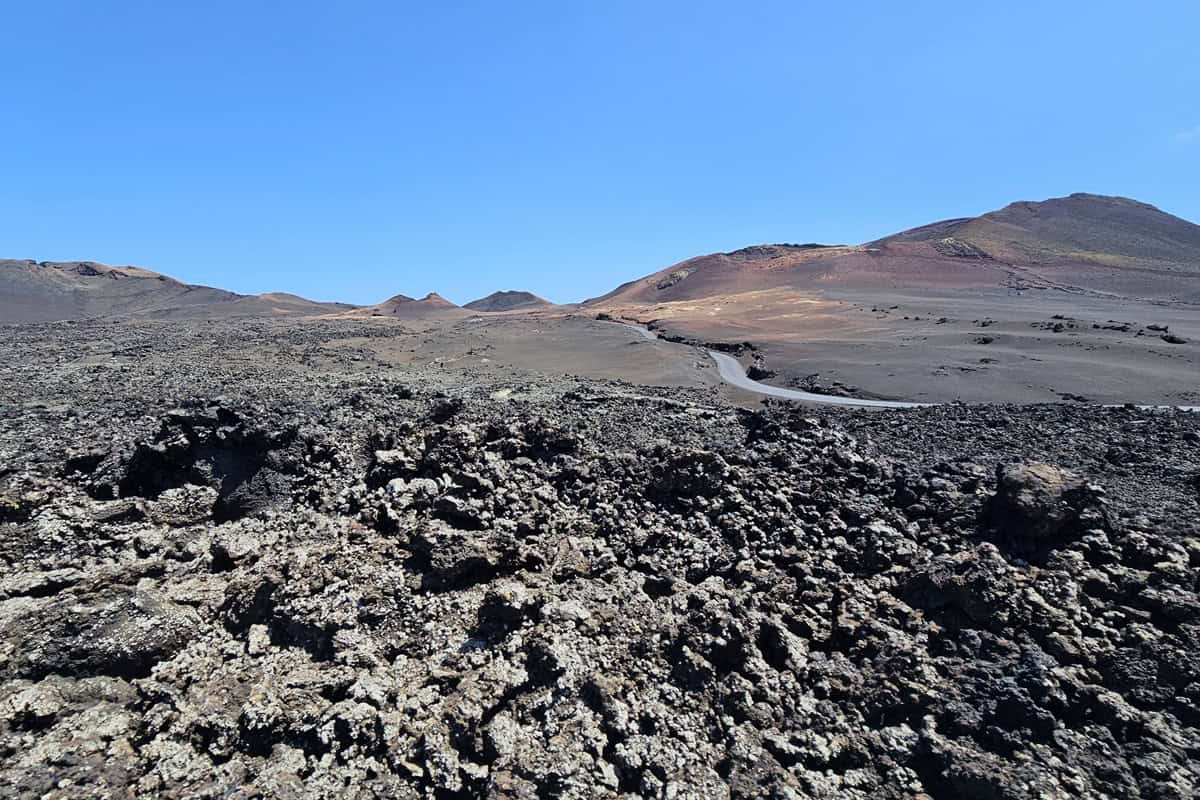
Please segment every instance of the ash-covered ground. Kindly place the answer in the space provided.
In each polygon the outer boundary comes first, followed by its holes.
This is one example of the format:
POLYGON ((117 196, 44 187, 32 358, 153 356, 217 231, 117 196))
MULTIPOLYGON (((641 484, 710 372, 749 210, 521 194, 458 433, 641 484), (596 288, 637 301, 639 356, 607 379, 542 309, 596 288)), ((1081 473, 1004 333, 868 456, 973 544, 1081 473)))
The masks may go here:
POLYGON ((1077 407, 944 407, 881 413, 728 405, 714 389, 649 388, 618 382, 419 362, 385 368, 356 344, 381 338, 420 354, 421 334, 366 322, 171 326, 147 323, 5 326, 0 341, 0 795, 7 797, 369 797, 1193 798, 1200 782, 1200 414, 1077 407))

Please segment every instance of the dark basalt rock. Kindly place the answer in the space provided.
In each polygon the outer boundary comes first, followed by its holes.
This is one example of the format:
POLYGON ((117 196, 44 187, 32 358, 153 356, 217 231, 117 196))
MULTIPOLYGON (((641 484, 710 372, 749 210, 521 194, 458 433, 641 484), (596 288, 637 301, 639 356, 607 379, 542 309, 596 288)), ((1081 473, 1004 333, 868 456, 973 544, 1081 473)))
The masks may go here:
POLYGON ((129 679, 145 677, 157 663, 172 656, 186 645, 200 627, 200 621, 194 613, 171 602, 155 592, 105 586, 91 591, 60 594, 41 600, 29 599, 22 602, 22 611, 0 624, 0 637, 13 648, 3 670, 7 677, 38 679, 51 675, 82 677, 105 675, 129 679))
MULTIPOLYGON (((0 476, 0 796, 177 797, 198 796, 840 798, 1196 797, 1200 779, 1200 598, 1195 575, 1200 562, 1200 416, 1132 409, 950 406, 887 413, 722 404, 707 392, 550 377, 530 378, 518 400, 470 372, 466 381, 433 367, 400 376, 331 371, 330 331, 358 339, 410 335, 363 322, 203 330, 187 347, 218 347, 195 369, 173 352, 185 334, 162 326, 170 364, 41 384, 37 369, 22 373, 47 397, 67 385, 76 416, 0 415, 0 440, 11 459, 0 476), (322 365, 297 375, 217 357, 270 345, 322 365), (162 411, 164 385, 172 396, 205 398, 162 411)), ((79 326, 53 334, 120 347, 124 328, 79 326)), ((24 345, 38 353, 45 331, 24 345)))
POLYGON ((128 454, 113 454, 103 460, 89 482, 93 496, 108 496, 156 498, 166 491, 188 485, 209 486, 217 490, 218 498, 212 514, 217 521, 235 519, 288 498, 294 477, 300 472, 305 454, 295 425, 273 427, 253 423, 232 408, 200 401, 168 412, 152 441, 138 442, 128 454))
POLYGON ((999 464, 996 471, 997 490, 988 506, 990 520, 1006 544, 1026 552, 1035 552, 1059 545, 1065 538, 1077 536, 1091 528, 1104 528, 1107 524, 1103 489, 1087 483, 1074 474, 1049 464, 1033 463, 999 464))

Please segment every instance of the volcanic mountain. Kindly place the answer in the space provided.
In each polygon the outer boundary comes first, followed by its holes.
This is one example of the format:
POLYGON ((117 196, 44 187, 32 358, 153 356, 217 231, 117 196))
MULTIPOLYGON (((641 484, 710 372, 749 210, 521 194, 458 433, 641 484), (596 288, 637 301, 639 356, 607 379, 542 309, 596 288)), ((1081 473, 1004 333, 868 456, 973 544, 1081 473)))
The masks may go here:
POLYGON ((321 303, 286 294, 243 295, 221 289, 184 283, 163 274, 132 266, 110 266, 94 262, 38 262, 31 260, 0 260, 0 322, 32 322, 107 317, 218 318, 290 316, 311 316, 345 311, 353 306, 335 303, 321 303))
POLYGON ((415 319, 429 317, 454 315, 463 313, 461 308, 433 291, 421 299, 417 299, 401 294, 396 295, 376 305, 355 309, 348 313, 353 316, 410 318, 415 319))
POLYGON ((464 305, 464 308, 481 312, 501 312, 519 310, 532 310, 551 307, 552 303, 538 296, 526 291, 509 291, 495 291, 486 297, 475 300, 464 305))
POLYGON ((858 246, 762 245, 689 259, 623 285, 604 296, 585 301, 589 307, 686 301, 772 289, 975 289, 979 288, 1052 289, 1104 297, 1200 303, 1200 226, 1134 200, 1089 194, 1075 194, 1039 202, 1019 202, 977 217, 951 219, 916 228, 858 246))
POLYGON ((1036 264, 1092 263, 1100 266, 1147 267, 1194 274, 1200 267, 1200 226, 1165 213, 1151 205, 1124 198, 1080 193, 1041 202, 1018 202, 978 217, 948 220, 898 233, 873 244, 885 246, 911 242, 927 242, 939 244, 939 251, 953 255, 977 255, 1015 263, 1036 264))

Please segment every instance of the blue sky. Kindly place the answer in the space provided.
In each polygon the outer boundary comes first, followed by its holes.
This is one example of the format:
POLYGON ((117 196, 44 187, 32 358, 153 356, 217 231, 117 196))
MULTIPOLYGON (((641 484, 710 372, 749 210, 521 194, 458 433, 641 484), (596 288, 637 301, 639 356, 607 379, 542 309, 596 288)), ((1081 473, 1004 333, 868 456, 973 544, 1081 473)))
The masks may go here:
POLYGON ((556 301, 579 300, 692 255, 773 241, 859 242, 935 219, 979 213, 1013 202, 1083 191, 1131 196, 1200 222, 1200 2, 697 2, 205 2, 67 2, 3 3, 4 55, 0 75, 0 257, 136 264, 196 282, 247 292, 276 290, 363 303, 435 290, 461 303, 500 288, 530 289, 556 301))

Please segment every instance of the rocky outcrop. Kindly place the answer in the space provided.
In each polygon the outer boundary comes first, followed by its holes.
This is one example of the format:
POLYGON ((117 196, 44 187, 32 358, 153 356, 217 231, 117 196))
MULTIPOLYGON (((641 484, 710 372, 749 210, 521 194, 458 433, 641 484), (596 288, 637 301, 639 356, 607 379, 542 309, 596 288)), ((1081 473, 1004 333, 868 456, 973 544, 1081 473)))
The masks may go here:
POLYGON ((235 411, 216 402, 200 399, 167 413, 151 441, 140 441, 87 465, 76 457, 63 466, 67 474, 89 473, 84 483, 95 498, 106 499, 134 497, 156 499, 159 515, 174 513, 198 520, 211 516, 219 521, 238 517, 288 497, 298 468, 304 458, 306 443, 300 440, 296 426, 281 422, 263 425, 263 409, 235 411), (197 489, 206 486, 212 494, 197 489))

